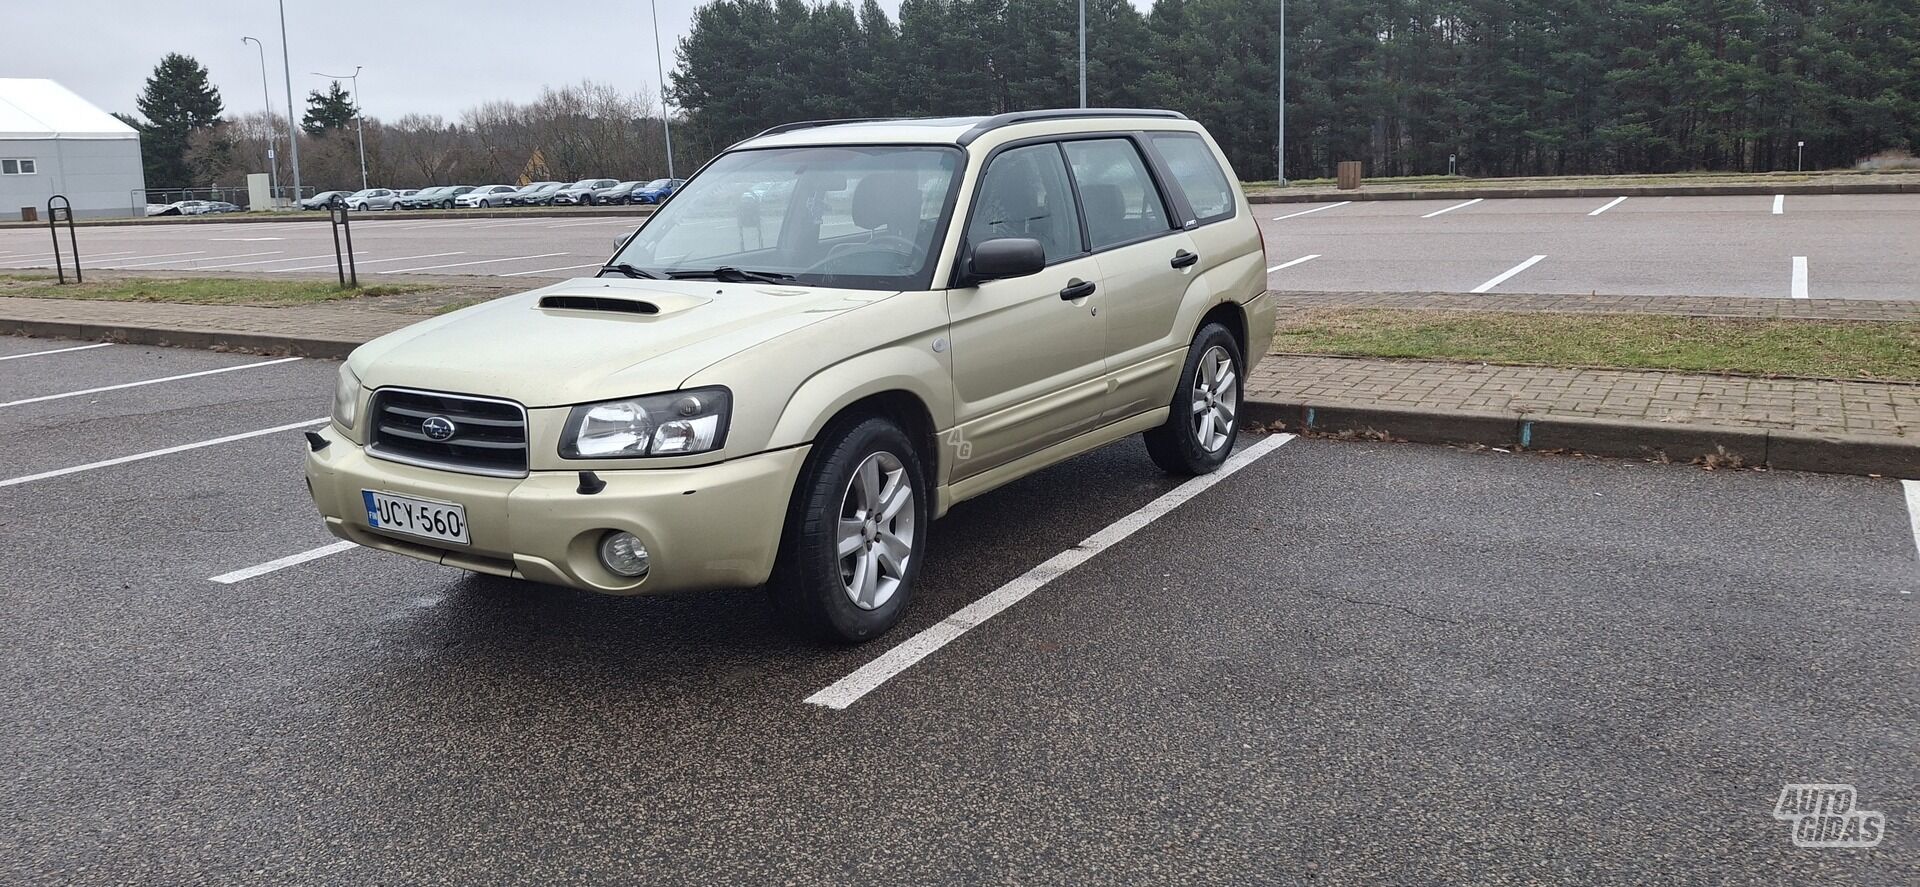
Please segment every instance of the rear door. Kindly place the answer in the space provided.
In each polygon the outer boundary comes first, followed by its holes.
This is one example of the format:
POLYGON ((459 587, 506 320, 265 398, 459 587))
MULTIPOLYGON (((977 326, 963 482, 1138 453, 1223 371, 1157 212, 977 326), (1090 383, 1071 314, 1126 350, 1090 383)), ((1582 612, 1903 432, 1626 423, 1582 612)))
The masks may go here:
POLYGON ((962 251, 991 238, 1028 237, 1041 241, 1049 264, 1038 274, 948 290, 957 427, 955 480, 1014 460, 1096 426, 1105 403, 1100 270, 1086 248, 1070 179, 1059 143, 1043 142, 1006 148, 992 157, 975 192, 962 251))
POLYGON ((1174 329, 1179 308, 1192 281, 1196 262, 1193 241, 1179 226, 1174 203, 1166 198, 1137 135, 1115 135, 1069 140, 1063 145, 1082 204, 1090 247, 1097 262, 1105 294, 1105 373, 1110 390, 1103 409, 1103 421, 1113 421, 1168 404, 1184 358, 1187 331, 1174 329))

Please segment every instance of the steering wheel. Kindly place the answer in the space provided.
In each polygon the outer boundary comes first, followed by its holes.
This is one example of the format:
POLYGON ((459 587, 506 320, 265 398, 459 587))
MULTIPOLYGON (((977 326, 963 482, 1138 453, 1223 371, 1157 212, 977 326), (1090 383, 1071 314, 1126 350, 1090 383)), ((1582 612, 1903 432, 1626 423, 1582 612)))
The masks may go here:
POLYGON ((904 260, 912 260, 921 253, 920 246, 902 235, 888 233, 876 233, 867 242, 838 245, 824 258, 805 269, 803 273, 821 273, 827 265, 838 262, 850 256, 865 252, 885 252, 897 254, 904 260))

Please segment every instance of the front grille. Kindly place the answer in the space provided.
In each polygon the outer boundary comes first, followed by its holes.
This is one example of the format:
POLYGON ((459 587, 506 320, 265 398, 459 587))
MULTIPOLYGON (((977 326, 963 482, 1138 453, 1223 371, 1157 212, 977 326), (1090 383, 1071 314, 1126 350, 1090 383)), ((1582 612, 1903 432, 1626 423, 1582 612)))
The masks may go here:
POLYGON ((509 401, 403 389, 383 388, 375 392, 370 406, 371 426, 368 452, 375 457, 422 466, 490 476, 523 477, 527 474, 527 425, 524 407, 509 401), (429 433, 428 422, 439 418, 452 426, 452 435, 438 441, 429 433))

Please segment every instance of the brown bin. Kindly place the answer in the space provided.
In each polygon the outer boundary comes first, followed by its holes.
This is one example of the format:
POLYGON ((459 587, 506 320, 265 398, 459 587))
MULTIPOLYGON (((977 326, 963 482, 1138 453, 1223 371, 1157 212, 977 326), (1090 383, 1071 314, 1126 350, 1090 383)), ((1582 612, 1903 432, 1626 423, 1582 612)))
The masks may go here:
POLYGON ((1340 161, 1337 166, 1337 187, 1342 190, 1356 190, 1361 186, 1362 170, 1362 161, 1340 161))
POLYGON ((27 206, 20 209, 21 215, 21 220, 25 222, 36 222, 38 219, 37 207, 31 206, 27 206))

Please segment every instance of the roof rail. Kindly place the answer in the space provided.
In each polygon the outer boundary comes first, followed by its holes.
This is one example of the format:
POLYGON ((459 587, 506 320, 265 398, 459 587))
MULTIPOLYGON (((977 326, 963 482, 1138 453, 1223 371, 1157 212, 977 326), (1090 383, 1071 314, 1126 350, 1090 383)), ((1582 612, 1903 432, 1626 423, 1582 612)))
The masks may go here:
POLYGON ((994 116, 980 122, 961 135, 957 144, 964 146, 995 129, 1020 123, 1048 120, 1086 118, 1132 117, 1138 118, 1187 119, 1184 114, 1168 110, 1121 108, 1080 108, 1076 109, 1049 109, 1013 112, 994 116))
POLYGON ((780 124, 770 127, 743 141, 760 138, 771 135, 804 129, 843 124, 877 122, 900 119, 883 117, 827 119, 798 121, 780 124))

